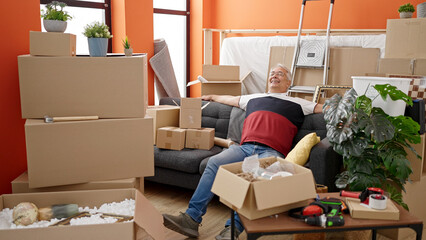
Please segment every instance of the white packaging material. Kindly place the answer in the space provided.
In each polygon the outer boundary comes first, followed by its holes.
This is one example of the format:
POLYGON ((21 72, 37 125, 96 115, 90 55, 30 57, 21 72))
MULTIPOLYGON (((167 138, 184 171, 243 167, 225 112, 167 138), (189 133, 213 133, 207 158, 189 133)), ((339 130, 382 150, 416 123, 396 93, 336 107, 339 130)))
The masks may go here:
POLYGON ((242 165, 242 171, 245 173, 252 173, 256 178, 256 172, 258 171, 259 167, 258 155, 256 154, 245 158, 242 165))
POLYGON ((385 113, 391 116, 395 116, 404 115, 406 104, 403 100, 392 101, 388 96, 385 102, 374 87, 377 84, 390 84, 396 87, 400 90, 406 94, 408 94, 410 83, 412 79, 408 78, 396 78, 382 77, 360 76, 352 76, 353 82, 353 87, 358 95, 365 95, 374 101, 372 103, 373 107, 379 107, 383 109, 385 113))

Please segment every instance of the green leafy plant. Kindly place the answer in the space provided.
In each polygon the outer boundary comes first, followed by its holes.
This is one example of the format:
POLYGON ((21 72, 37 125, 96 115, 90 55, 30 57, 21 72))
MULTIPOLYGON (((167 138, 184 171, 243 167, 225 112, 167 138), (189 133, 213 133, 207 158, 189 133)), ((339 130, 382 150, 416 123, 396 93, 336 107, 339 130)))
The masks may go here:
POLYGON ((109 27, 103 23, 95 22, 94 23, 86 25, 83 33, 86 37, 91 38, 111 38, 114 36, 109 33, 109 27))
POLYGON ((46 20, 53 20, 64 21, 71 20, 72 18, 72 16, 68 14, 69 13, 63 10, 67 5, 65 3, 56 1, 52 1, 52 2, 47 4, 46 6, 46 10, 41 10, 41 17, 46 20))
POLYGON ((408 4, 401 5, 398 10, 398 12, 415 12, 415 8, 414 7, 411 3, 406 3, 408 4))
MULTIPOLYGON (((390 193, 390 198, 408 210, 408 206, 402 200, 401 190, 405 191, 404 185, 412 171, 405 149, 409 149, 415 153, 418 158, 421 158, 409 144, 418 144, 421 140, 418 132, 420 128, 419 124, 409 117, 401 116, 394 117, 387 114, 380 108, 372 107, 372 100, 364 95, 358 96, 354 89, 350 89, 343 97, 337 94, 325 102, 323 110, 327 129, 327 136, 335 151, 343 156, 343 163, 346 170, 337 176, 336 186, 340 188, 348 187, 354 191, 361 191, 369 187, 379 187, 390 193)), ((390 84, 373 86, 384 100, 388 96, 393 100, 402 100, 412 106, 412 99, 390 84)))
POLYGON ((130 44, 128 40, 128 39, 127 35, 123 41, 122 39, 122 42, 124 49, 130 49, 131 48, 130 44))

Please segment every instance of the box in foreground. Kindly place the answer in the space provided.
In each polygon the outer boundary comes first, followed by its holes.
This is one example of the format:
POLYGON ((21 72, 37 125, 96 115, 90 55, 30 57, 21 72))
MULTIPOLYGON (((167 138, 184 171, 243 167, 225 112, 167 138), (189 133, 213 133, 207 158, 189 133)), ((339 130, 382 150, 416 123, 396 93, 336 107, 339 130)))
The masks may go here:
POLYGON ((278 160, 293 166, 295 172, 293 176, 277 178, 270 180, 250 182, 236 175, 241 172, 242 162, 224 165, 220 167, 217 174, 212 188, 212 192, 219 196, 221 202, 235 210, 240 214, 251 220, 287 211, 293 208, 308 205, 308 201, 316 197, 316 193, 314 179, 311 170, 289 162, 279 157, 269 157, 269 158, 258 159, 262 164, 268 161, 272 163, 278 160))
POLYGON ((112 190, 75 191, 65 192, 41 193, 11 194, 0 195, 0 210, 7 208, 12 208, 21 202, 31 202, 38 206, 43 207, 61 203, 74 203, 82 207, 100 207, 103 203, 120 202, 126 199, 135 199, 135 212, 134 221, 108 224, 95 224, 89 225, 48 227, 40 228, 12 229, 6 229, 0 230, 0 239, 11 239, 18 240, 35 239, 54 240, 58 239, 65 240, 72 240, 76 239, 83 240, 99 239, 106 240, 126 240, 149 239, 165 239, 163 223, 163 219, 161 215, 143 195, 138 191, 134 189, 116 189, 112 190))
POLYGON ((33 188, 63 185, 105 180, 112 180, 135 177, 153 176, 154 172, 152 125, 152 118, 132 118, 128 119, 106 119, 86 121, 77 121, 46 123, 42 120, 28 119, 25 124, 25 128, 29 182, 29 187, 33 188))

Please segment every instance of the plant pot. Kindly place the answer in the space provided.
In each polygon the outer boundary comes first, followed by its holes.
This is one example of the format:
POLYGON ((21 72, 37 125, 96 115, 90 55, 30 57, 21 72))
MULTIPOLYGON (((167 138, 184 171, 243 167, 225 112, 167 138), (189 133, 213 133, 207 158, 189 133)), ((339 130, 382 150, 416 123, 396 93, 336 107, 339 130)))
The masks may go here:
POLYGON ((133 49, 131 48, 127 49, 124 49, 124 52, 125 56, 132 56, 133 53, 133 49))
POLYGON ((104 57, 107 55, 108 43, 108 39, 106 38, 88 38, 88 43, 90 56, 93 57, 104 57))
POLYGON ((426 18, 426 2, 425 2, 418 4, 417 7, 417 18, 426 18))
POLYGON ((63 33, 66 30, 67 26, 67 22, 65 21, 53 20, 49 20, 43 19, 43 25, 46 31, 49 32, 59 32, 63 33))
POLYGON ((412 18, 413 12, 400 12, 400 18, 412 18))

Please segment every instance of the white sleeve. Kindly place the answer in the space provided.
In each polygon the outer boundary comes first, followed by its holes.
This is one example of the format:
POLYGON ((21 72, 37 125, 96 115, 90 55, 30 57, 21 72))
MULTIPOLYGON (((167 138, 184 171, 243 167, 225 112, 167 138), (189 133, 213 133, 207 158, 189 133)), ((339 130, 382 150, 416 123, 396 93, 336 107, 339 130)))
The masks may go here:
POLYGON ((265 95, 264 93, 259 93, 261 94, 257 94, 241 95, 240 98, 239 103, 239 107, 244 110, 246 110, 247 105, 249 101, 250 100, 254 98, 256 98, 261 97, 265 95))
POLYGON ((316 107, 317 103, 303 99, 299 98, 295 98, 297 103, 301 106, 303 111, 304 115, 308 115, 314 113, 315 105, 316 107))

